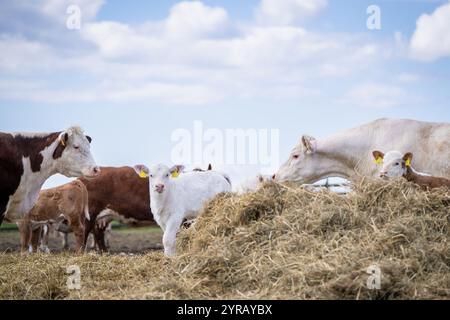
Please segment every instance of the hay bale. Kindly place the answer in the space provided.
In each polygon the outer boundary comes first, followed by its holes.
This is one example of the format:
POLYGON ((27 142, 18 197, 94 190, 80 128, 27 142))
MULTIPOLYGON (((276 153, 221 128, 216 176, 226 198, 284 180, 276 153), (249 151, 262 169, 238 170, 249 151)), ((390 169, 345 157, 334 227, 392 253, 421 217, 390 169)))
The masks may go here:
POLYGON ((173 259, 167 259, 160 252, 131 256, 86 254, 32 255, 0 254, 0 298, 69 299, 132 299, 137 298, 160 299, 363 299, 450 299, 450 259, 449 216, 450 191, 443 189, 427 192, 401 179, 386 183, 382 181, 362 181, 354 185, 353 192, 344 196, 324 190, 318 192, 287 184, 266 183, 257 191, 242 195, 223 193, 208 203, 194 226, 179 233, 177 242, 179 255, 173 259), (83 288, 79 291, 67 291, 65 269, 68 264, 79 264, 82 271, 83 288), (372 291, 365 285, 368 278, 367 267, 377 265, 381 271, 381 289, 372 291))
POLYGON ((201 281, 210 288, 214 288, 211 298, 281 298, 348 299, 427 298, 450 297, 449 192, 443 189, 425 193, 416 186, 401 179, 387 183, 379 181, 363 181, 355 185, 353 193, 343 196, 325 190, 317 192, 298 187, 268 183, 256 192, 243 195, 227 195, 216 198, 207 206, 193 229, 184 231, 180 236, 178 251, 185 252, 174 260, 174 268, 185 278, 193 282, 201 281), (365 284, 368 277, 367 268, 375 263, 382 271, 381 290, 369 290, 365 284))

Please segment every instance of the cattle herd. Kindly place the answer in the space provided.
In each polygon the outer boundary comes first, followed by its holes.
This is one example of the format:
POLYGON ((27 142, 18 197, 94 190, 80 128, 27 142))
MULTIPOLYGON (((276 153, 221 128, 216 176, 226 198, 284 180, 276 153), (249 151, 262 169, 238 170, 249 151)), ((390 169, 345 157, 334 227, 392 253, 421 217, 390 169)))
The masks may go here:
MULTIPOLYGON (((207 170, 197 169, 186 172, 181 164, 170 167, 160 164, 151 166, 139 165, 133 167, 98 167, 90 152, 91 139, 78 127, 72 127, 64 131, 52 133, 0 133, 0 225, 3 220, 16 223, 20 230, 22 251, 48 251, 47 242, 49 230, 53 229, 64 233, 73 232, 76 239, 76 247, 79 252, 85 250, 88 237, 92 233, 98 251, 106 251, 108 246, 105 237, 112 220, 119 220, 129 224, 156 223, 162 228, 164 252, 167 256, 174 256, 177 232, 184 221, 195 219, 206 202, 218 194, 232 191, 231 179, 225 174, 214 171, 210 165, 207 170), (51 176, 58 173, 79 179, 55 188, 41 190, 42 185, 51 176)), ((362 176, 387 178, 402 177, 425 188, 450 187, 450 124, 400 119, 379 119, 372 122, 336 134, 326 139, 318 140, 305 134, 293 149, 288 159, 273 176, 250 178, 235 189, 240 192, 247 192, 255 189, 267 179, 279 182, 292 181, 300 183, 311 183, 327 177, 340 177, 352 180, 362 176)))

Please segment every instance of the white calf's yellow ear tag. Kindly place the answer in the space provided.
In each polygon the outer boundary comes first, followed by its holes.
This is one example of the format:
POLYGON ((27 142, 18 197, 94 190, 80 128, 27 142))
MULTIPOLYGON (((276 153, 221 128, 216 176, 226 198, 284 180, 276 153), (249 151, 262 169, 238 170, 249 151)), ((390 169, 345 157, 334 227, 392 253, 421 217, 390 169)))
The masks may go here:
POLYGON ((378 157, 373 161, 377 164, 381 164, 383 162, 383 158, 382 157, 378 157))
POLYGON ((177 169, 175 172, 174 170, 171 174, 171 175, 173 178, 177 178, 179 175, 179 173, 177 169))
POLYGON ((407 160, 406 158, 405 165, 406 166, 408 167, 411 166, 411 159, 408 158, 407 160))
POLYGON ((148 174, 143 170, 141 170, 139 174, 139 177, 142 178, 147 178, 148 176, 148 174))

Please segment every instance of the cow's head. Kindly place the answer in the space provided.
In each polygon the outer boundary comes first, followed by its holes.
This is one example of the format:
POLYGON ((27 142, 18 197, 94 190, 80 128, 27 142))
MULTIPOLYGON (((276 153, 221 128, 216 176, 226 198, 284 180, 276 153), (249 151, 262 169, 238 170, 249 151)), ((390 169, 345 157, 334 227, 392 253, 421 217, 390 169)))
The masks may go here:
POLYGON ((315 175, 320 166, 323 165, 323 161, 317 161, 317 140, 311 136, 303 135, 298 143, 292 151, 288 159, 280 168, 274 177, 276 181, 282 182, 285 181, 294 181, 304 183, 314 182, 314 180, 320 178, 315 175))
POLYGON ((180 172, 185 168, 181 165, 176 165, 170 168, 162 164, 152 166, 150 169, 144 165, 138 165, 134 166, 135 172, 142 178, 149 177, 149 188, 151 193, 155 192, 159 194, 163 194, 165 190, 167 190, 170 185, 172 178, 176 178, 180 172))
POLYGON ((391 178, 400 177, 407 173, 407 167, 411 166, 412 153, 408 152, 409 153, 403 154, 398 151, 390 151, 385 154, 382 152, 377 150, 372 152, 376 164, 380 166, 379 174, 381 178, 387 179, 391 178))
POLYGON ((68 177, 79 177, 83 176, 89 178, 97 176, 100 172, 99 168, 96 164, 90 152, 90 143, 92 139, 88 136, 86 136, 81 128, 76 126, 68 129, 61 133, 58 138, 58 144, 53 154, 53 157, 57 164, 58 173, 62 174, 68 177))

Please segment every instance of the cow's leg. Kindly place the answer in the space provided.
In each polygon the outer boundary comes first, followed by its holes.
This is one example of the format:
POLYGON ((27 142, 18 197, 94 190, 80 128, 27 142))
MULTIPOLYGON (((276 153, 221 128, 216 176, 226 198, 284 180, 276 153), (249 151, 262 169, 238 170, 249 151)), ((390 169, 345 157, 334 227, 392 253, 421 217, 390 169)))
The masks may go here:
POLYGON ((4 219, 5 214, 2 212, 4 212, 3 208, 0 208, 0 213, 1 211, 0 216, 0 226, 1 226, 4 219))
POLYGON ((90 220, 85 219, 84 224, 84 243, 86 244, 88 241, 89 234, 94 232, 95 222, 96 217, 92 217, 92 215, 90 220))
POLYGON ((104 241, 105 239, 105 245, 108 250, 110 247, 110 239, 112 232, 112 228, 111 221, 107 226, 105 230, 104 241))
POLYGON ((163 235, 163 241, 164 251, 165 255, 171 257, 175 255, 176 251, 176 235, 180 228, 182 221, 183 220, 176 217, 172 217, 168 222, 163 235))
POLYGON ((47 224, 39 228, 40 238, 40 247, 39 245, 40 251, 47 253, 50 253, 50 249, 48 248, 49 232, 50 234, 49 225, 47 224))
POLYGON ((87 248, 89 248, 91 250, 96 250, 97 248, 96 249, 96 244, 93 233, 91 233, 88 238, 88 242, 86 244, 87 248))
POLYGON ((26 252, 28 249, 31 233, 31 225, 28 221, 24 221, 22 220, 18 222, 17 221, 18 230, 19 228, 20 238, 21 248, 21 252, 26 252))
POLYGON ((40 240, 42 239, 41 237, 43 230, 42 231, 42 226, 40 226, 35 228, 31 231, 30 244, 30 251, 33 252, 37 252, 40 240))
MULTIPOLYGON (((69 248, 68 233, 66 232, 62 232, 60 231, 58 232, 60 236, 62 239, 62 244, 63 250, 68 250, 69 248)), ((84 238, 84 235, 83 236, 84 238)))
POLYGON ((85 228, 84 223, 83 223, 77 219, 76 218, 74 222, 69 220, 69 225, 71 228, 73 230, 76 242, 76 250, 77 252, 81 252, 85 250, 85 228))
POLYGON ((94 233, 93 231, 95 243, 97 246, 99 251, 102 252, 107 252, 107 248, 105 242, 105 230, 97 225, 94 228, 94 233))

